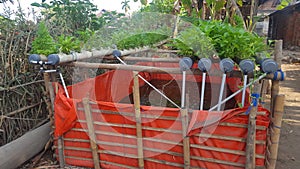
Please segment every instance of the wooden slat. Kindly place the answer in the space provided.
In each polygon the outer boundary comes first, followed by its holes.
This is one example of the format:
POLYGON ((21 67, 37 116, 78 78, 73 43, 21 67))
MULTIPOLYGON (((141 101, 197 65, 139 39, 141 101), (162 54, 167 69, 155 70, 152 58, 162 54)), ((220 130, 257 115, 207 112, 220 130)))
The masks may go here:
POLYGON ((137 148, 138 160, 139 168, 144 168, 144 160, 143 149, 142 130, 142 126, 141 122, 142 122, 141 118, 140 105, 140 96, 139 85, 139 81, 138 72, 135 72, 134 70, 133 75, 134 82, 133 89, 133 94, 134 104, 135 114, 136 126, 137 148))
MULTIPOLYGON (((195 144, 191 144, 190 146, 194 148, 197 148, 205 150, 215 151, 224 153, 228 153, 238 155, 244 156, 246 155, 245 151, 237 150, 227 149, 223 148, 213 147, 201 145, 195 144)), ((255 157, 258 158, 265 159, 265 156, 260 154, 256 154, 255 157)))
POLYGON ((163 164, 176 167, 184 167, 184 165, 182 164, 171 162, 166 161, 162 160, 159 160, 151 158, 145 158, 146 161, 149 161, 161 164, 163 164))
MULTIPOLYGON (((134 125, 123 124, 113 123, 98 122, 94 122, 94 124, 99 125, 106 126, 115 127, 119 127, 130 128, 134 129, 137 127, 134 125)), ((147 130, 158 131, 163 132, 167 132, 177 134, 182 134, 182 132, 178 130, 173 130, 161 128, 150 127, 146 126, 142 126, 142 129, 147 130)), ((78 120, 78 122, 82 123, 86 123, 86 121, 82 120, 78 120)))
MULTIPOLYGON (((230 123, 226 122, 222 122, 220 123, 219 124, 219 125, 224 126, 234 127, 243 128, 247 128, 248 125, 246 124, 230 123)), ((259 130, 265 130, 268 129, 264 126, 262 126, 256 125, 256 129, 259 130)))
MULTIPOLYGON (((134 167, 122 164, 111 162, 100 160, 101 163, 106 164, 112 165, 125 168, 132 169, 139 169, 136 167, 134 167)), ((71 159, 79 160, 92 161, 91 159, 87 158, 78 157, 72 156, 66 156, 66 158, 71 159)))
POLYGON ((210 158, 205 158, 197 156, 191 156, 191 159, 202 161, 208 162, 221 164, 233 166, 240 167, 245 167, 245 165, 240 163, 232 162, 221 160, 214 159, 210 158))
POLYGON ((95 169, 100 169, 100 165, 98 153, 98 147, 96 143, 97 142, 96 138, 95 131, 93 123, 93 119, 91 113, 91 111, 89 103, 89 99, 87 98, 83 98, 83 103, 84 107, 85 117, 87 122, 88 134, 90 140, 90 144, 93 158, 94 166, 95 169))
MULTIPOLYGON (((180 121, 181 119, 176 117, 166 116, 157 115, 147 114, 141 114, 142 119, 143 118, 154 119, 166 120, 170 120, 174 121, 176 120, 180 121)), ((122 112, 117 112, 106 110, 92 109, 92 112, 95 113, 99 113, 115 115, 120 115, 129 117, 133 117, 136 116, 132 113, 122 112)), ((82 108, 77 108, 77 110, 81 111, 84 109, 82 108)))
MULTIPOLYGON (((198 134, 193 135, 195 136, 207 138, 210 138, 224 140, 233 141, 242 142, 246 142, 246 138, 237 137, 227 136, 218 135, 210 134, 205 134, 202 133, 198 134)), ((266 141, 262 140, 256 140, 256 144, 263 145, 267 144, 266 143, 266 141)))

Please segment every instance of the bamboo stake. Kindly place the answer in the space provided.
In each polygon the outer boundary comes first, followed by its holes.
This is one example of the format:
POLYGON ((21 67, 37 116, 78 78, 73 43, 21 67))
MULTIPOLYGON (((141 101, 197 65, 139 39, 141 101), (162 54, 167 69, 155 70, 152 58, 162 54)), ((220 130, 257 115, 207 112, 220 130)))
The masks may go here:
POLYGON ((96 143, 97 142, 95 132, 93 121, 91 109, 89 103, 89 99, 87 98, 83 98, 82 103, 83 101, 85 115, 87 123, 88 133, 88 137, 89 135, 91 149, 93 158, 94 166, 95 169, 100 169, 100 165, 98 153, 98 147, 96 143))
MULTIPOLYGON (((274 109, 275 105, 274 104, 276 97, 279 93, 279 81, 277 80, 272 80, 271 95, 271 104, 270 108, 271 108, 272 117, 274 117, 274 109)), ((282 47, 283 41, 281 40, 276 40, 275 43, 274 59, 277 63, 278 64, 278 68, 281 69, 281 66, 282 56, 283 58, 282 53, 282 47)))
POLYGON ((252 107, 249 114, 248 129, 247 139, 246 150, 246 169, 255 169, 255 164, 256 144, 255 140, 256 134, 256 121, 257 107, 259 102, 258 100, 259 98, 259 94, 261 90, 261 84, 257 83, 255 83, 253 89, 253 94, 258 95, 258 96, 252 96, 257 98, 252 98, 252 107))
POLYGON ((284 102, 285 96, 283 95, 277 95, 274 104, 275 105, 274 110, 274 118, 272 118, 271 135, 271 139, 269 147, 270 152, 270 156, 268 158, 269 164, 267 164, 267 169, 275 169, 277 158, 279 142, 281 125, 282 124, 282 120, 284 109, 284 102))
POLYGON ((134 80, 133 91, 133 95, 135 112, 136 126, 137 144, 138 162, 139 168, 144 168, 144 164, 143 147, 142 126, 141 122, 142 122, 141 118, 140 105, 140 96, 139 85, 139 81, 138 72, 135 72, 134 70, 133 75, 134 80))
POLYGON ((182 129, 183 145, 184 161, 184 167, 185 169, 189 169, 190 167, 190 146, 189 137, 187 136, 188 120, 188 110, 186 107, 185 109, 181 109, 181 113, 182 129))

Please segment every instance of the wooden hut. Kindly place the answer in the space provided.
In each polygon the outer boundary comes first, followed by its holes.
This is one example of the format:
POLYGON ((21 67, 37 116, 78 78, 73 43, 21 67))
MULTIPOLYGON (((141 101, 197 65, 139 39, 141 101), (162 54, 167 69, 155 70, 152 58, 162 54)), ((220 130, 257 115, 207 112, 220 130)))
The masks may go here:
POLYGON ((300 2, 295 3, 297 4, 291 5, 283 9, 270 14, 269 17, 269 25, 268 38, 271 40, 275 40, 282 39, 283 41, 283 46, 286 48, 293 46, 300 46, 300 2))

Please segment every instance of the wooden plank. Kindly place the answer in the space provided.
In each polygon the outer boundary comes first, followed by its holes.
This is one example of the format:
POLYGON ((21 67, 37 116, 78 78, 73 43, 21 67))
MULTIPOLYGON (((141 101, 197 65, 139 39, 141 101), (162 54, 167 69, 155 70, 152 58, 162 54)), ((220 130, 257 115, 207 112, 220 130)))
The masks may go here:
POLYGON ((247 139, 246 148, 246 169, 255 169, 256 164, 255 166, 256 160, 255 162, 256 146, 256 141, 255 143, 256 137, 256 125, 257 109, 259 102, 259 96, 261 89, 261 84, 259 83, 255 83, 254 85, 252 94, 256 95, 257 96, 253 96, 252 101, 251 109, 249 114, 248 127, 247 139))
POLYGON ((271 133, 270 132, 271 136, 268 148, 270 152, 268 159, 269 164, 267 165, 267 169, 275 169, 277 158, 279 142, 281 125, 282 124, 282 120, 284 109, 284 102, 285 96, 283 95, 277 95, 276 99, 274 103, 275 107, 274 108, 274 118, 272 118, 271 133))
POLYGON ((50 138, 51 126, 50 122, 47 123, 33 130, 28 132, 19 138, 1 147, 0 148, 0 168, 7 169, 13 169, 18 167, 22 164, 36 155, 43 150, 46 144, 49 140, 50 138))
POLYGON ((98 147, 96 143, 97 142, 95 132, 93 121, 92 114, 91 116, 91 111, 89 103, 89 99, 87 98, 83 98, 82 103, 83 101, 85 116, 87 122, 88 134, 90 142, 91 149, 93 158, 94 166, 95 169, 100 169, 100 165, 98 153, 98 147))
POLYGON ((135 72, 134 70, 133 75, 134 83, 133 88, 133 92, 134 106, 135 112, 136 128, 137 146, 138 160, 139 168, 144 168, 144 162, 143 149, 142 130, 142 126, 141 121, 142 123, 140 108, 140 96, 139 85, 139 81, 138 72, 135 72))

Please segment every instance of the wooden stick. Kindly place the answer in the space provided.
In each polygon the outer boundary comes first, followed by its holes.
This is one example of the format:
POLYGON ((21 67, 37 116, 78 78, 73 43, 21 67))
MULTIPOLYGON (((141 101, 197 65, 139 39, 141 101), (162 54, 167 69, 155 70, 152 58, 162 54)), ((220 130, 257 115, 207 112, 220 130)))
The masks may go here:
MULTIPOLYGON (((122 164, 111 162, 100 160, 101 163, 106 164, 113 165, 119 167, 131 169, 138 169, 137 167, 133 167, 128 165, 122 164)), ((66 158, 70 159, 81 160, 88 161, 92 161, 91 159, 87 158, 80 157, 70 156, 66 156, 66 158)))
POLYGON ((256 144, 255 140, 256 134, 256 120, 257 108, 259 101, 259 95, 261 90, 261 84, 257 83, 255 83, 253 89, 253 94, 258 95, 258 96, 253 96, 257 98, 252 98, 252 106, 249 114, 248 129, 247 139, 246 152, 246 169, 254 169, 256 165, 255 164, 256 144))
MULTIPOLYGON (((112 123, 98 122, 94 122, 94 124, 99 125, 107 126, 118 127, 130 128, 134 128, 135 130, 136 126, 135 125, 123 124, 112 123)), ((182 134, 182 132, 178 130, 173 130, 161 128, 151 127, 146 126, 142 126, 142 129, 147 130, 158 131, 163 132, 167 132, 177 134, 182 134)), ((78 120, 78 122, 83 123, 87 122, 83 120, 78 120)))
POLYGON ((187 136, 188 120, 188 110, 186 107, 185 109, 181 109, 182 129, 183 145, 184 161, 184 167, 185 169, 189 169, 190 167, 190 146, 189 137, 187 136))
MULTIPOLYGON (((237 137, 227 136, 218 135, 210 134, 206 134, 200 133, 202 134, 195 134, 194 136, 202 137, 207 138, 211 138, 224 140, 233 141, 241 142, 245 142, 247 141, 246 138, 237 137)), ((267 144, 266 143, 266 141, 262 140, 256 140, 256 144, 263 145, 267 144)))
MULTIPOLYGON (((224 153, 228 153, 238 155, 246 156, 246 152, 245 151, 237 150, 228 149, 215 147, 206 146, 197 144, 191 144, 190 146, 194 148, 196 148, 206 150, 220 152, 224 153)), ((258 158, 265 159, 265 156, 260 154, 255 154, 255 157, 258 158)))
POLYGON ((138 159, 139 168, 144 168, 144 164, 143 147, 142 126, 141 122, 142 122, 141 118, 140 105, 140 96, 139 85, 139 81, 138 72, 135 72, 134 70, 133 75, 134 80, 133 91, 133 95, 135 112, 136 128, 137 143, 138 159))
POLYGON ((202 161, 204 161, 208 162, 221 164, 233 166, 240 167, 245 167, 245 165, 241 163, 232 162, 221 160, 214 159, 210 158, 205 158, 197 156, 191 156, 191 159, 202 161))
MULTIPOLYGON (((248 128, 248 125, 246 124, 230 123, 228 122, 222 122, 220 123, 219 124, 219 125, 224 126, 237 127, 244 128, 248 128)), ((259 130, 265 130, 268 129, 264 126, 256 126, 256 129, 259 130)))
POLYGON ((44 80, 37 80, 39 81, 35 81, 23 84, 11 87, 6 88, 2 88, 1 87, 0 92, 3 91, 7 91, 16 89, 20 87, 24 87, 32 84, 35 84, 44 82, 44 80))
POLYGON ((269 165, 267 165, 267 169, 275 169, 277 158, 279 142, 281 125, 282 124, 282 120, 284 109, 284 102, 285 96, 283 95, 277 95, 274 104, 275 105, 274 110, 274 118, 272 118, 271 133, 271 141, 269 147, 270 152, 270 156, 268 157, 269 165))
MULTIPOLYGON (((274 117, 274 109, 275 105, 274 104, 276 97, 279 93, 279 81, 277 80, 272 80, 271 93, 271 104, 270 108, 271 108, 272 117, 274 117)), ((283 41, 281 40, 276 40, 275 43, 274 59, 277 63, 280 70, 281 68, 281 64, 283 56, 282 53, 282 47, 283 41)))
POLYGON ((82 103, 83 101, 85 115, 87 123, 88 133, 88 134, 90 141, 91 149, 93 158, 94 166, 95 169, 100 169, 100 165, 98 153, 98 147, 96 143, 97 142, 95 132, 93 121, 91 109, 89 103, 89 99, 87 98, 83 98, 82 103))

